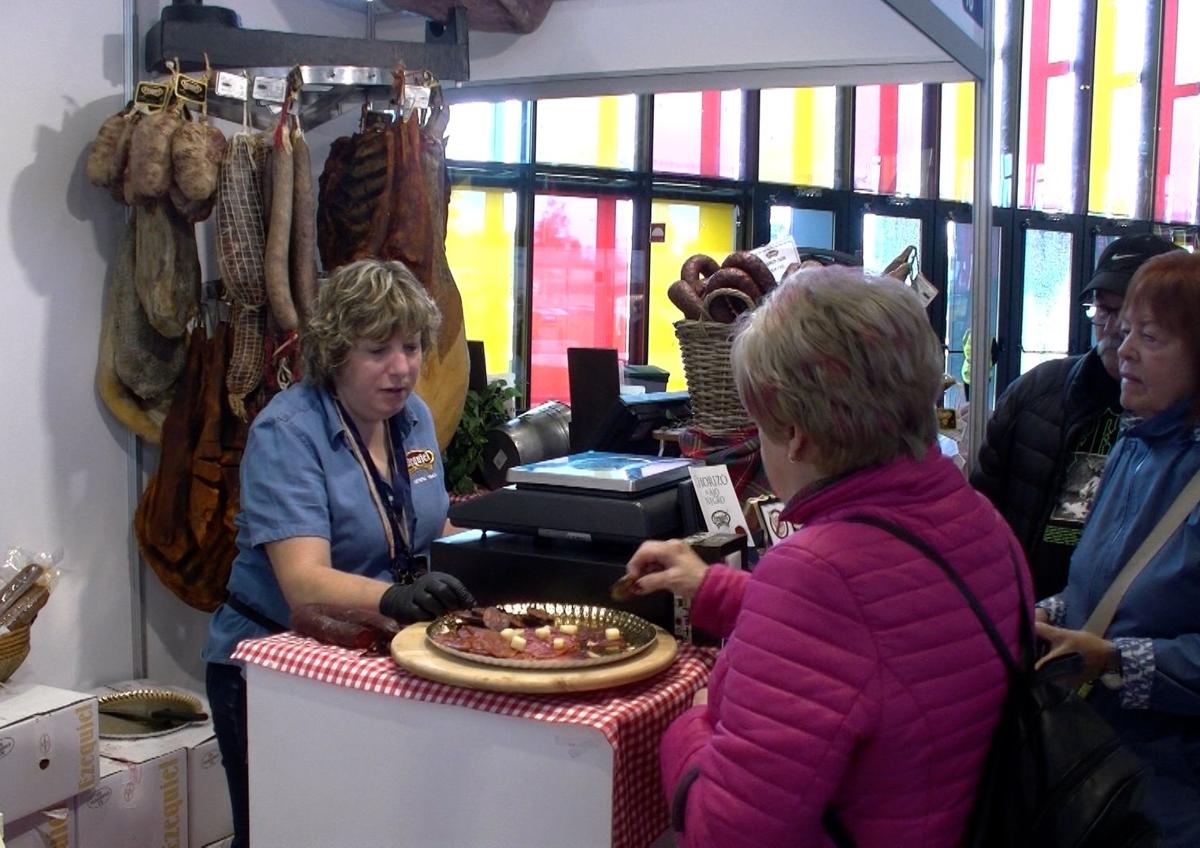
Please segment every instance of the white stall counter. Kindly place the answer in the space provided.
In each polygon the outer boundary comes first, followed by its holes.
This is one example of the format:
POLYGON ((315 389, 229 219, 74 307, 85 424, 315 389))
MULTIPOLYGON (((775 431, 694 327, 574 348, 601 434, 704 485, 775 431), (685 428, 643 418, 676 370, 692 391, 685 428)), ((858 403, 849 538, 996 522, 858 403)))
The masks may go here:
POLYGON ((616 689, 561 695, 518 695, 478 691, 429 681, 403 671, 389 657, 365 656, 289 633, 243 642, 233 657, 246 663, 252 844, 259 848, 299 848, 337 845, 460 848, 527 848, 531 845, 570 845, 579 848, 646 848, 667 828, 667 809, 660 782, 657 749, 667 725, 690 706, 694 693, 706 683, 714 652, 682 644, 673 665, 657 676, 616 689))

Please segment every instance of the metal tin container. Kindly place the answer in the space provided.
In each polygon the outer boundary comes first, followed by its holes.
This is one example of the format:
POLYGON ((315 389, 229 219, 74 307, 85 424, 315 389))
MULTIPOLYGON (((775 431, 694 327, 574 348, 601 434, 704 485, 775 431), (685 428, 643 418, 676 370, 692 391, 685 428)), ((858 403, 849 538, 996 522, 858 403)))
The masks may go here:
POLYGON ((570 449, 569 425, 572 417, 569 406, 557 401, 547 401, 489 431, 483 458, 483 476, 488 487, 494 489, 502 487, 507 481, 507 472, 511 467, 567 455, 570 449))

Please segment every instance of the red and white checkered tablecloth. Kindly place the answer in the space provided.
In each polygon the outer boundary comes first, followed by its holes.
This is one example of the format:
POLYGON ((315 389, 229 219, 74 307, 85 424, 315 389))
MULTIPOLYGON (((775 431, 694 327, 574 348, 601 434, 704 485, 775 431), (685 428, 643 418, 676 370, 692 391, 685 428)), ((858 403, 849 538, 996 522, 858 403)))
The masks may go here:
POLYGON ((652 678, 615 689, 557 695, 532 695, 486 692, 439 683, 405 672, 388 657, 366 656, 291 633, 243 641, 233 653, 233 659, 274 670, 341 686, 415 700, 473 708, 498 714, 542 721, 584 725, 603 733, 613 750, 612 848, 643 848, 651 843, 668 825, 668 813, 660 781, 657 751, 659 742, 668 725, 688 707, 695 692, 706 684, 716 652, 683 644, 670 668, 652 678))

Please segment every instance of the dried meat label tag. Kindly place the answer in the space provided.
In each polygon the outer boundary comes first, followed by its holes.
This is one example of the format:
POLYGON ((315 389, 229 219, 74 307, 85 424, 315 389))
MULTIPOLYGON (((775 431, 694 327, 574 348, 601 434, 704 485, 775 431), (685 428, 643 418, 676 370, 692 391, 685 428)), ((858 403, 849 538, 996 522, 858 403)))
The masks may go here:
POLYGON ((253 83, 253 96, 255 100, 284 103, 287 93, 287 78, 280 78, 260 76, 255 76, 253 83))
POLYGON ((922 274, 918 272, 910 284, 922 300, 923 306, 928 307, 937 296, 939 292, 937 288, 922 274))
POLYGON ((166 106, 172 89, 171 85, 167 83, 142 81, 137 86, 134 101, 136 107, 148 113, 159 111, 166 106))
POLYGON ((198 78, 180 74, 175 78, 175 93, 177 97, 190 103, 202 106, 206 101, 207 91, 207 78, 198 78))
POLYGON ((428 108, 431 94, 431 87, 420 85, 406 85, 404 89, 403 102, 403 106, 409 109, 416 108, 428 108))
POLYGON ((216 76, 215 93, 219 96, 244 101, 248 99, 249 80, 243 75, 221 71, 216 76))
POLYGON ((746 536, 748 547, 754 547, 754 542, 749 530, 749 526, 725 465, 693 466, 689 468, 694 490, 708 530, 714 532, 735 533, 746 536))

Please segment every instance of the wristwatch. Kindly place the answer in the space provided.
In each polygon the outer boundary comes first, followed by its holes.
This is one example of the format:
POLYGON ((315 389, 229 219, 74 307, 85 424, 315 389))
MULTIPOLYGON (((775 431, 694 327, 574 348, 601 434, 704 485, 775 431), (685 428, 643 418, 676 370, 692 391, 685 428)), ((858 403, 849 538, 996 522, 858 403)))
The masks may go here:
POLYGON ((1112 691, 1122 688, 1124 682, 1122 670, 1122 660, 1120 648, 1117 644, 1113 642, 1107 661, 1104 673, 1100 677, 1101 683, 1112 691))

